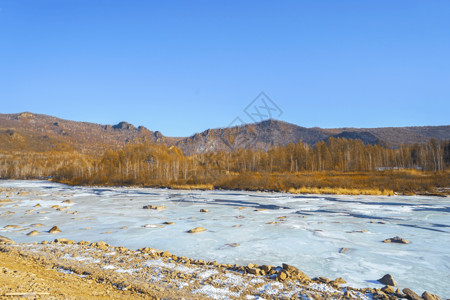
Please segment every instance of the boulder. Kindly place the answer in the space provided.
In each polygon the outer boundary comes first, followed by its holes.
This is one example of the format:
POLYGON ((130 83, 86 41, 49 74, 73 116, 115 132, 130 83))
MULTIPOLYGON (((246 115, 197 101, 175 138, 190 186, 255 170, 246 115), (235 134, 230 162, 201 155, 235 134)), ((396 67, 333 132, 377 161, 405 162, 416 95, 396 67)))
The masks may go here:
POLYGON ((61 231, 57 226, 53 226, 49 231, 49 233, 54 234, 60 233, 61 231))
POLYGON ((2 236, 0 236, 0 245, 10 244, 14 244, 16 243, 12 240, 6 237, 2 236))
POLYGON ((206 213, 210 211, 207 209, 200 209, 200 212, 203 212, 206 213))
POLYGON ((388 294, 392 294, 396 292, 395 291, 393 287, 389 285, 387 285, 381 289, 384 293, 388 294))
POLYGON ((382 277, 383 278, 378 279, 379 282, 386 285, 391 286, 396 286, 396 283, 392 275, 391 274, 387 274, 382 277))
POLYGON ((27 236, 34 236, 39 234, 39 232, 35 230, 32 231, 28 233, 27 232, 27 236))
POLYGON ((423 300, 422 297, 419 296, 414 292, 408 288, 403 289, 402 291, 407 297, 407 299, 412 300, 423 300))
POLYGON ((73 204, 76 203, 70 200, 65 200, 61 202, 64 203, 69 204, 73 204))
POLYGON ((396 243, 407 244, 411 243, 411 242, 407 240, 397 236, 394 236, 396 237, 386 239, 382 242, 385 243, 396 243))
POLYGON ((142 209, 150 209, 157 210, 161 210, 167 208, 164 206, 150 205, 146 205, 142 207, 144 208, 142 209))
POLYGON ((425 300, 441 300, 441 298, 436 295, 430 294, 430 293, 426 291, 422 294, 422 298, 425 300))
POLYGON ((297 268, 283 263, 282 266, 285 271, 289 272, 290 276, 293 279, 297 279, 301 281, 302 282, 308 282, 312 280, 307 276, 307 275, 297 268))
POLYGON ((283 281, 287 279, 287 277, 288 277, 286 272, 285 271, 281 271, 278 276, 278 279, 281 281, 283 281))
POLYGON ((196 233, 206 231, 206 229, 202 227, 198 227, 194 228, 188 231, 188 233, 196 233))
POLYGON ((68 244, 74 244, 74 241, 73 240, 69 240, 65 238, 59 238, 54 240, 55 243, 68 244))

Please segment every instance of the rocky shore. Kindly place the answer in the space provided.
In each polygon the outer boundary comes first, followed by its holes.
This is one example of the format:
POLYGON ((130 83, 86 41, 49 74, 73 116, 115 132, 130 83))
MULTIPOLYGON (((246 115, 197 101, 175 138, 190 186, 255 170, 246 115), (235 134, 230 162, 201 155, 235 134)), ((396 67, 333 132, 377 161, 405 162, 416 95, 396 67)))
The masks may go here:
MULTIPOLYGON (((114 298, 128 298, 132 294, 137 298, 160 299, 323 299, 427 299, 438 300, 437 296, 425 293, 420 297, 407 288, 401 291, 392 286, 386 286, 381 289, 356 289, 346 286, 342 278, 331 280, 325 277, 311 278, 295 267, 285 264, 281 266, 259 265, 251 264, 244 266, 192 259, 147 247, 135 250, 111 246, 104 242, 73 241, 63 238, 37 243, 16 244, 10 239, 4 237, 0 239, 0 255, 13 259, 22 259, 34 262, 45 267, 46 272, 58 272, 73 276, 84 282, 104 284, 101 289, 106 297, 110 291, 119 292, 114 298)), ((6 285, 0 287, 0 297, 14 297, 27 293, 36 298, 59 297, 50 293, 45 289, 41 291, 33 288, 34 292, 27 291, 32 287, 20 284, 17 291, 6 285)), ((4 258, 0 266, 3 279, 9 281, 16 271, 4 269, 4 258)))

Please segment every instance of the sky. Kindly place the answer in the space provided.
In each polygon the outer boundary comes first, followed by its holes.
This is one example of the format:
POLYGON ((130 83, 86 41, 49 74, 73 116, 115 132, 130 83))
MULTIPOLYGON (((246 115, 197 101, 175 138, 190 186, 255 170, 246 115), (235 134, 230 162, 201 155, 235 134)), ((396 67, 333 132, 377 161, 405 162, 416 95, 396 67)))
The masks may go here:
POLYGON ((109 124, 125 121, 159 131, 168 136, 188 136, 207 129, 252 122, 269 116, 305 127, 372 127, 450 125, 450 1, 387 0, 367 1, 356 0, 236 1, 207 1, 25 0, 0 0, 0 113, 16 113, 26 111, 56 116, 64 119, 109 124), (260 108, 259 114, 245 113, 256 106, 260 108), (263 92, 269 99, 256 98, 263 92), (264 110, 267 105, 277 110, 264 110))

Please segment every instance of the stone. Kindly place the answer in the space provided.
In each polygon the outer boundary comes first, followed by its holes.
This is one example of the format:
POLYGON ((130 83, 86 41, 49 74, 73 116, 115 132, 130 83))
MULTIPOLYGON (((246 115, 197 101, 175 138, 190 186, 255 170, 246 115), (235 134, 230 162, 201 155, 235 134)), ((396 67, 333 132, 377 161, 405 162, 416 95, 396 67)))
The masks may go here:
POLYGON ((165 257, 169 257, 172 255, 167 251, 165 251, 161 253, 160 256, 165 257))
POLYGON ((436 295, 430 294, 430 293, 426 291, 422 294, 422 298, 425 300, 441 300, 441 298, 436 295))
POLYGON ((407 299, 412 300, 424 300, 414 292, 408 288, 403 289, 402 291, 407 297, 407 299))
POLYGON ((333 281, 336 282, 338 284, 346 284, 346 282, 343 278, 339 277, 340 278, 337 278, 333 281))
POLYGON ((35 230, 32 231, 28 233, 27 232, 27 236, 34 236, 39 234, 39 232, 35 230))
POLYGON ((224 245, 232 247, 237 247, 240 245, 237 243, 228 243, 224 245))
POLYGON ((343 253, 349 250, 347 249, 349 248, 342 247, 344 248, 340 248, 339 253, 343 253))
POLYGON ((381 289, 384 293, 388 294, 392 294, 396 292, 395 291, 393 287, 389 285, 387 285, 381 289))
POLYGON ((283 270, 288 271, 292 278, 300 280, 302 282, 308 282, 312 280, 307 276, 307 275, 297 268, 283 263, 282 265, 283 269, 283 270))
POLYGON ((146 205, 142 207, 144 208, 142 209, 146 209, 161 210, 167 208, 164 206, 148 205, 146 205))
POLYGON ((287 279, 287 273, 283 271, 281 271, 278 276, 278 279, 282 281, 287 279))
POLYGON ((397 236, 396 237, 390 238, 384 240, 383 243, 396 243, 407 244, 411 243, 411 242, 405 239, 401 238, 397 236))
POLYGON ((176 223, 172 222, 163 222, 164 225, 173 225, 176 223))
POLYGON ((202 227, 198 227, 194 228, 188 231, 188 233, 196 233, 206 231, 206 229, 202 227))
POLYGON ((40 207, 42 206, 38 203, 33 207, 40 207))
POLYGON ((268 273, 272 268, 272 266, 268 265, 262 265, 261 268, 265 273, 268 273))
POLYGON ((260 269, 258 268, 250 268, 246 271, 248 271, 248 273, 255 275, 259 275, 260 271, 260 269))
POLYGON ((200 212, 203 212, 206 213, 210 211, 207 209, 200 209, 200 212))
POLYGON ((74 244, 74 241, 73 240, 69 240, 65 238, 59 238, 54 240, 55 243, 68 244, 74 244))
POLYGON ((73 204, 76 203, 70 200, 65 200, 61 202, 64 203, 69 204, 73 204))
POLYGON ((0 245, 10 244, 14 244, 16 243, 12 240, 6 237, 2 236, 0 236, 0 245))
POLYGON ((383 278, 378 279, 379 282, 386 285, 391 286, 396 286, 396 283, 392 275, 391 274, 387 274, 382 277, 383 278))
POLYGON ((49 231, 49 233, 54 234, 60 233, 61 231, 57 226, 53 226, 49 231))

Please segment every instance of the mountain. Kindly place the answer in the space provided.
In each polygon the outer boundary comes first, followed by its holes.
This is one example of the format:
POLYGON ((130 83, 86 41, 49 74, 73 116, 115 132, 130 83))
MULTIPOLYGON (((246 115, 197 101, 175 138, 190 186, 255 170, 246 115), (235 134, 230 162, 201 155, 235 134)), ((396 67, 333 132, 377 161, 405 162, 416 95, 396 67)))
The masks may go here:
POLYGON ((142 126, 136 127, 126 122, 121 122, 116 125, 103 125, 85 122, 79 122, 61 119, 56 117, 25 112, 17 114, 0 114, 0 150, 6 150, 11 151, 25 149, 38 151, 65 148, 71 148, 86 153, 93 153, 104 150, 107 147, 118 149, 129 143, 152 142, 170 142, 171 138, 166 138, 158 131, 154 132, 149 130, 142 126))
POLYGON ((320 141, 325 141, 332 137, 337 138, 357 139, 361 140, 366 144, 374 144, 381 143, 396 147, 402 144, 427 143, 432 137, 438 140, 450 140, 450 126, 399 127, 373 128, 347 128, 325 129, 316 127, 312 128, 307 128, 281 121, 273 120, 267 120, 258 123, 229 128, 210 129, 194 135, 180 140, 175 144, 179 147, 186 153, 192 154, 205 152, 213 150, 227 150, 239 148, 268 149, 274 146, 286 145, 290 143, 296 143, 300 140, 310 145, 313 145, 320 141))
POLYGON ((25 112, 16 114, 0 114, 0 150, 7 151, 17 151, 24 150, 45 151, 55 149, 72 149, 85 153, 100 153, 109 148, 118 149, 127 144, 147 142, 162 143, 169 146, 175 145, 183 150, 184 154, 191 154, 222 150, 227 151, 239 148, 251 149, 269 149, 274 146, 286 145, 290 143, 296 143, 300 140, 308 144, 313 145, 320 141, 325 141, 331 137, 362 140, 366 144, 373 144, 382 143, 395 147, 402 144, 425 143, 432 138, 439 140, 450 140, 450 126, 397 127, 375 128, 339 128, 333 129, 307 128, 281 121, 271 119, 257 123, 227 128, 209 129, 186 138, 172 137, 167 137, 158 131, 151 131, 142 126, 136 127, 128 122, 121 122, 115 125, 104 125, 92 123, 71 121, 45 115, 25 112))

